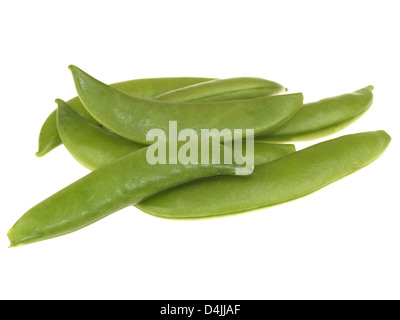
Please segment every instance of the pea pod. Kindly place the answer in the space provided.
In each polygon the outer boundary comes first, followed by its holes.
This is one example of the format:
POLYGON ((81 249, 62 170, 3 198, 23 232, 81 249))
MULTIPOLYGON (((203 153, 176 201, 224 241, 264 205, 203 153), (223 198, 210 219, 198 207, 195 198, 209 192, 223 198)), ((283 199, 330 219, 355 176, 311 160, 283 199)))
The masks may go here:
MULTIPOLYGON (((170 78, 159 78, 137 79, 111 84, 110 86, 139 97, 151 98, 172 90, 202 82, 214 80, 213 78, 185 77, 170 78)), ((43 156, 62 143, 57 130, 56 119, 56 110, 54 110, 48 117, 42 126, 39 137, 39 146, 35 156, 39 157, 43 156)), ((68 100, 68 103, 76 112, 95 123, 97 122, 86 110, 80 101, 78 97, 68 100)))
POLYGON ((373 101, 373 86, 368 86, 354 92, 333 97, 326 98, 319 101, 306 104, 286 122, 278 127, 256 138, 259 140, 274 142, 283 142, 306 141, 321 138, 337 132, 348 126, 362 116, 370 107, 373 101))
MULTIPOLYGON (((62 99, 57 99, 58 106, 57 115, 57 120, 58 130, 64 145, 72 156, 85 167, 91 170, 96 169, 117 159, 131 152, 139 149, 145 146, 123 138, 93 124, 78 114, 73 110, 62 99)), ((290 144, 272 144, 261 142, 255 142, 254 147, 254 165, 260 165, 295 151, 294 145, 290 144)), ((243 154, 245 154, 245 143, 243 143, 243 154)))
MULTIPOLYGON (((92 172, 51 196, 27 211, 14 225, 8 233, 11 246, 26 244, 55 237, 72 232, 88 225, 114 212, 127 206, 132 205, 160 191, 201 178, 218 175, 232 175, 244 173, 241 166, 234 164, 199 164, 180 164, 149 164, 147 157, 147 147, 131 153, 99 169, 92 172)), ((217 156, 223 156, 225 147, 221 146, 221 153, 217 156)), ((211 153, 212 160, 217 155, 211 153)), ((247 170, 247 174, 252 172, 247 170)))
MULTIPOLYGON (((147 98, 153 98, 161 100, 176 101, 211 101, 254 98, 262 96, 278 94, 286 90, 283 86, 275 82, 258 78, 241 78, 223 79, 216 81, 210 78, 161 78, 139 79, 117 83, 110 85, 120 90, 135 96, 147 98), (205 86, 197 86, 202 83, 205 86)), ((43 156, 57 146, 62 143, 58 134, 56 124, 56 115, 54 111, 43 124, 39 138, 39 151, 35 154, 38 156, 43 156)), ((77 96, 67 102, 77 112, 94 123, 98 123, 86 110, 77 96)))
POLYGON ((237 77, 239 78, 218 79, 189 86, 173 90, 162 94, 156 97, 155 100, 181 102, 206 101, 220 101, 225 100, 248 99, 264 96, 268 96, 278 94, 286 91, 286 88, 275 82, 259 78, 251 77, 237 77))
MULTIPOLYGON (((110 132, 99 126, 92 123, 78 114, 63 101, 57 98, 58 109, 57 112, 57 124, 59 133, 65 147, 74 158, 84 166, 91 170, 97 169, 129 153, 144 147, 145 146, 123 138, 110 132)), ((254 165, 257 166, 265 163, 295 151, 294 145, 288 144, 270 144, 262 142, 254 142, 254 165)), ((242 146, 243 148, 242 154, 246 154, 245 141, 242 146)))
MULTIPOLYGON (((259 135, 281 124, 291 117, 302 105, 303 97, 301 93, 262 97, 252 99, 229 101, 181 103, 145 99, 132 96, 109 86, 95 79, 75 66, 70 66, 79 98, 85 107, 98 122, 111 131, 127 139, 140 143, 149 144, 145 137, 150 130, 156 128, 163 131, 168 139, 169 133, 169 121, 177 121, 179 130, 190 128, 200 137, 202 129, 216 129, 220 131, 224 129, 243 129, 242 137, 245 137, 245 129, 254 129, 254 134, 259 135)), ((211 132, 211 136, 215 136, 215 132, 211 132)))
POLYGON ((114 134, 91 122, 80 115, 76 112, 64 101, 57 99, 56 101, 58 105, 57 114, 57 126, 59 134, 64 145, 71 155, 79 162, 88 169, 93 170, 98 168, 134 151, 141 149, 145 146, 126 139, 114 134))
POLYGON ((278 204, 302 197, 326 186, 331 183, 352 173, 376 160, 386 149, 391 139, 385 131, 376 131, 347 135, 320 143, 293 153, 261 166, 255 168, 253 175, 242 177, 215 177, 206 179, 160 193, 137 204, 138 208, 150 214, 160 217, 175 219, 209 217, 242 212, 278 204))

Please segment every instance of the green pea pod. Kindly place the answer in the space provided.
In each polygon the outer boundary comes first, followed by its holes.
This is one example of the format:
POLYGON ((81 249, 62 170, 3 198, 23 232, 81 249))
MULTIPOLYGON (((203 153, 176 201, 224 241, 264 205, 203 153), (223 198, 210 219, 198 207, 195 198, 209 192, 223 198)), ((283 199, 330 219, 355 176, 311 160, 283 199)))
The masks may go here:
MULTIPOLYGON (((8 233, 11 247, 51 238, 69 233, 84 227, 118 210, 138 202, 165 189, 198 179, 218 175, 226 175, 245 174, 242 166, 234 164, 204 164, 199 159, 198 164, 150 164, 148 160, 147 149, 151 147, 146 147, 129 154, 99 169, 92 172, 51 196, 27 211, 14 225, 8 233)), ((211 152, 209 163, 213 163, 217 156, 211 152)), ((224 155, 224 145, 221 146, 219 157, 224 155)), ((247 170, 246 174, 250 174, 252 170, 247 170)))
MULTIPOLYGON (((148 132, 153 128, 165 132, 167 140, 169 136, 169 121, 177 121, 178 130, 189 128, 195 131, 200 138, 202 129, 216 129, 220 131, 224 129, 242 129, 242 138, 246 135, 245 129, 254 129, 254 136, 259 135, 281 124, 291 117, 302 105, 303 97, 301 93, 262 97, 253 99, 229 101, 180 103, 153 100, 134 97, 107 85, 95 79, 75 66, 70 66, 74 79, 79 98, 85 107, 98 122, 111 131, 127 139, 140 143, 149 144, 146 138, 148 132)), ((215 130, 210 136, 215 136, 215 130)))
POLYGON ((269 96, 285 92, 287 89, 278 83, 260 78, 250 77, 237 77, 239 78, 218 79, 181 88, 164 93, 156 97, 155 100, 181 102, 206 101, 219 101, 226 100, 249 99, 264 96, 269 96))
MULTIPOLYGON (((213 78, 185 77, 170 78, 159 78, 137 79, 111 84, 111 86, 125 92, 139 97, 152 98, 166 92, 187 86, 203 82, 214 80, 213 78)), ((42 157, 62 143, 57 130, 56 119, 56 110, 54 110, 48 117, 42 126, 39 137, 39 146, 35 156, 42 157)), ((81 115, 95 123, 97 122, 86 110, 77 96, 75 98, 68 100, 68 104, 77 112, 81 115)))
POLYGON ((56 101, 58 105, 57 114, 57 124, 59 135, 65 147, 74 158, 84 166, 90 170, 97 169, 121 157, 146 146, 139 144, 116 135, 91 122, 80 115, 76 112, 64 101, 57 99, 56 101))
MULTIPOLYGON (((121 137, 110 132, 99 126, 92 123, 78 114, 63 101, 57 98, 58 109, 57 112, 57 121, 58 131, 64 145, 69 152, 77 161, 90 170, 97 169, 129 153, 144 147, 144 145, 139 144, 121 137)), ((288 144, 270 144, 262 142, 254 142, 254 165, 257 166, 266 163, 295 151, 294 145, 288 144)), ((242 143, 243 148, 242 155, 246 154, 245 142, 242 143)))
POLYGON ((306 104, 285 123, 261 136, 257 137, 257 140, 261 140, 273 142, 283 142, 306 141, 317 139, 333 134, 345 128, 362 116, 370 107, 373 101, 373 86, 368 86, 354 92, 333 97, 323 99, 319 101, 306 104))
MULTIPOLYGON (((216 81, 210 78, 193 78, 185 77, 183 78, 160 78, 138 79, 112 84, 110 86, 135 96, 147 98, 154 98, 158 100, 179 101, 208 101, 229 100, 254 98, 262 96, 278 94, 287 90, 286 88, 275 82, 258 78, 241 78, 223 79, 216 81), (202 83, 205 86, 197 86, 202 83)), ((56 115, 54 111, 43 124, 39 138, 39 151, 35 154, 40 157, 44 155, 62 143, 58 134, 56 124, 56 115)), ((86 110, 77 96, 67 102, 77 112, 94 123, 98 123, 86 110)))
POLYGON ((253 175, 244 177, 218 177, 210 178, 163 192, 139 203, 137 207, 147 213, 160 217, 175 219, 210 217, 253 210, 282 203, 302 197, 326 186, 331 183, 352 173, 376 160, 386 149, 391 139, 385 131, 374 131, 348 135, 320 143, 293 153, 261 166, 255 168, 253 175))

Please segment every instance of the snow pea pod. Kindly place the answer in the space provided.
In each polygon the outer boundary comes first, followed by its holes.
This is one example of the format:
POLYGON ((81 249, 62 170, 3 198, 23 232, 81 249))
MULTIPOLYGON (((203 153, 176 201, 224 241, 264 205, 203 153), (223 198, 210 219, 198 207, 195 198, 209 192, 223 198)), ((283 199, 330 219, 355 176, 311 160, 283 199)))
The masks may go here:
POLYGON ((90 170, 96 169, 134 151, 141 149, 146 146, 123 138, 108 131, 98 125, 91 122, 77 113, 65 102, 58 98, 56 101, 58 105, 57 112, 57 126, 59 134, 64 145, 69 152, 77 161, 90 170))
POLYGON ((175 219, 209 217, 248 211, 278 204, 299 198, 318 190, 352 173, 376 160, 384 151, 390 142, 391 138, 385 131, 373 131, 343 136, 338 138, 322 142, 293 153, 261 166, 255 167, 253 175, 241 177, 219 177, 209 178, 162 192, 137 204, 138 208, 147 213, 160 217, 175 219))
MULTIPOLYGON (((166 92, 187 86, 203 82, 214 80, 214 78, 186 77, 172 77, 170 78, 153 78, 137 79, 115 83, 110 85, 111 86, 125 92, 139 97, 152 98, 166 92)), ((56 119, 56 110, 54 110, 48 117, 42 126, 39 136, 38 150, 35 155, 39 157, 43 156, 55 148, 62 143, 57 130, 56 119)), ((95 123, 97 122, 86 110, 77 96, 67 101, 67 102, 76 112, 95 123)))
MULTIPOLYGON (((112 84, 110 86, 135 96, 160 100, 177 101, 211 101, 254 98, 262 96, 278 94, 285 91, 287 89, 279 84, 269 80, 257 78, 248 78, 244 77, 240 78, 225 79, 197 78, 184 77, 182 78, 160 78, 138 79, 112 84), (201 83, 205 86, 196 86, 201 83)), ((56 124, 56 112, 54 111, 45 122, 42 127, 39 138, 39 151, 35 154, 40 157, 44 155, 62 143, 58 134, 56 124)), ((77 112, 94 123, 98 123, 86 110, 77 96, 67 102, 77 112)))
POLYGON ((373 101, 373 86, 368 86, 359 90, 349 93, 323 99, 319 101, 306 104, 284 124, 256 138, 256 139, 273 142, 281 142, 308 141, 324 137, 335 133, 343 129, 361 117, 370 107, 373 101))
MULTIPOLYGON (((200 164, 182 164, 149 164, 147 157, 147 146, 129 154, 99 169, 92 172, 49 197, 26 212, 14 225, 8 232, 11 247, 52 238, 69 233, 84 227, 118 210, 141 201, 141 200, 166 189, 201 178, 218 175, 227 175, 244 174, 241 166, 234 164, 200 164)), ((224 155, 224 149, 222 145, 219 157, 224 155)), ((211 163, 216 155, 211 153, 211 163)), ((247 174, 251 173, 250 169, 247 174)))
POLYGON ((219 101, 226 100, 249 99, 264 96, 269 96, 281 93, 287 91, 287 89, 278 83, 261 78, 249 77, 236 77, 238 78, 218 79, 181 88, 167 92, 155 97, 156 100, 165 101, 183 102, 202 101, 219 101))
MULTIPOLYGON (((169 132, 169 121, 177 121, 178 131, 187 128, 194 130, 199 138, 202 129, 216 129, 220 131, 224 129, 242 129, 242 137, 245 137, 245 129, 254 129, 254 136, 258 135, 281 124, 293 115, 302 105, 303 95, 300 93, 271 96, 242 100, 181 103, 153 100, 135 97, 107 85, 95 79, 75 66, 70 66, 79 98, 85 107, 98 122, 111 131, 127 139, 140 143, 149 144, 146 138, 148 131, 155 128, 164 131, 168 140, 169 132)), ((212 138, 217 134, 215 130, 211 134, 212 138)))
MULTIPOLYGON (((58 105, 57 114, 57 124, 59 133, 64 145, 69 152, 77 161, 90 170, 97 169, 129 153, 144 147, 145 146, 126 139, 112 133, 99 126, 92 123, 78 114, 63 101, 58 98, 56 101, 58 105)), ((288 144, 270 144, 262 142, 254 142, 254 165, 258 166, 295 151, 294 145, 288 144)), ((246 154, 245 145, 244 141, 242 145, 243 149, 242 154, 246 154)))

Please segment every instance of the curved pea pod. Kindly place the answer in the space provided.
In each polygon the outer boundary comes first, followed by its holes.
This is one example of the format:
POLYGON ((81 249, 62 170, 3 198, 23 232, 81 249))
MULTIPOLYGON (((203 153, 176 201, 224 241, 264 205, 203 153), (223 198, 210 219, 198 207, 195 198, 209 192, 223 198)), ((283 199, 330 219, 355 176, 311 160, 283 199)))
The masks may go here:
POLYGON ((202 101, 219 101, 226 100, 249 99, 264 96, 269 96, 285 92, 287 89, 280 84, 269 80, 253 77, 236 77, 238 78, 220 79, 204 82, 167 92, 155 97, 156 100, 165 101, 183 102, 202 101))
POLYGON ((373 101, 373 86, 368 86, 354 92, 333 97, 323 99, 319 101, 306 104, 284 124, 256 138, 256 139, 273 142, 284 142, 307 141, 324 137, 335 133, 345 128, 358 119, 369 109, 373 101))
POLYGON ((318 190, 354 172, 376 160, 386 149, 391 139, 385 131, 374 131, 348 135, 316 144, 261 166, 255 167, 253 175, 241 177, 219 177, 209 178, 157 194, 137 204, 138 208, 147 213, 160 217, 173 219, 211 217, 248 211, 279 204, 299 198, 318 190))
MULTIPOLYGON (((139 97, 152 98, 166 92, 187 86, 203 82, 214 80, 214 78, 186 77, 172 77, 170 78, 157 78, 137 79, 115 83, 110 85, 111 86, 125 92, 139 97)), ((35 155, 39 157, 43 156, 55 148, 62 143, 57 130, 56 119, 56 110, 54 110, 48 117, 43 124, 39 135, 38 150, 35 155)), ((86 110, 80 101, 78 97, 74 97, 66 102, 77 112, 94 123, 98 123, 86 110)))
MULTIPOLYGON (((202 129, 215 129, 219 131, 226 129, 242 129, 242 137, 245 137, 245 129, 254 129, 254 135, 256 136, 283 123, 293 115, 302 105, 303 97, 301 93, 262 97, 252 99, 228 101, 215 101, 183 103, 145 99, 132 96, 109 86, 95 79, 75 66, 70 66, 79 98, 85 107, 94 118, 106 128, 127 139, 140 143, 149 144, 145 137, 151 129, 159 129, 165 133, 168 140, 169 136, 169 121, 176 121, 178 126, 179 130, 189 128, 195 131, 200 138, 202 129)), ((215 131, 210 135, 215 137, 215 131)))
MULTIPOLYGON (((57 114, 57 120, 58 130, 64 145, 69 152, 77 161, 90 170, 97 169, 129 153, 144 147, 145 146, 123 138, 110 132, 99 126, 92 123, 78 114, 63 101, 58 98, 56 101, 58 105, 57 114)), ((254 142, 254 165, 258 166, 295 151, 294 145, 290 144, 270 144, 262 142, 254 142)), ((246 155, 246 142, 242 143, 242 154, 246 155)))
MULTIPOLYGON (((51 196, 27 211, 14 225, 8 232, 11 247, 51 238, 69 233, 84 227, 118 210, 138 202, 163 190, 198 179, 210 176, 244 174, 244 169, 241 165, 231 164, 211 164, 216 154, 210 153, 209 164, 198 162, 198 164, 159 164, 161 163, 151 164, 147 150, 151 147, 146 147, 133 152, 99 169, 92 172, 51 196)), ((224 148, 222 144, 218 158, 224 155, 224 148)), ((246 174, 250 174, 252 170, 247 170, 246 174)))

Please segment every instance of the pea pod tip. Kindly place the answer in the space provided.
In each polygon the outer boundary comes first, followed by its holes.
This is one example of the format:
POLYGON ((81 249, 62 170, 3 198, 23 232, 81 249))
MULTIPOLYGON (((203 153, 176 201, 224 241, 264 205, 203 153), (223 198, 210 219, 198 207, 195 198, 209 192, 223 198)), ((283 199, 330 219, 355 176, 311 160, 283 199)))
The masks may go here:
POLYGON ((71 65, 68 66, 68 68, 71 72, 74 77, 76 73, 83 72, 81 69, 76 66, 71 64, 71 65))
POLYGON ((65 104, 64 100, 57 98, 56 100, 55 98, 55 102, 57 105, 64 104, 65 104))

